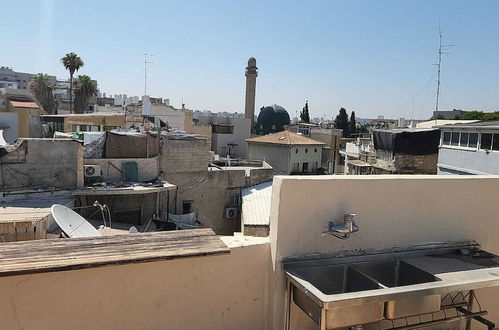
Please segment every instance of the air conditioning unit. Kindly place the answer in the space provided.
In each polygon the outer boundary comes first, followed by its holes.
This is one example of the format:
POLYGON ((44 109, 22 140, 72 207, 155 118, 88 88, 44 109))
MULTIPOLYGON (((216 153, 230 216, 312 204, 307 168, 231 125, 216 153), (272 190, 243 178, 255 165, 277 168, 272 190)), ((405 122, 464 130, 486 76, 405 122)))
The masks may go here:
POLYGON ((237 207, 227 207, 225 208, 224 217, 227 218, 236 218, 237 216, 238 211, 237 207))
POLYGON ((95 177, 99 177, 102 175, 101 166, 99 165, 84 165, 84 177, 89 178, 95 177))

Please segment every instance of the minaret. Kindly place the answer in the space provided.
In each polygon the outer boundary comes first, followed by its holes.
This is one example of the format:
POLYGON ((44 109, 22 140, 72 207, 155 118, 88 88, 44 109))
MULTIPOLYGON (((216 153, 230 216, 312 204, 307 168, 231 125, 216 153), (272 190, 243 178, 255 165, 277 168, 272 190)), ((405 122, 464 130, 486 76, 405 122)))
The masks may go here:
POLYGON ((256 86, 256 78, 258 75, 258 69, 256 66, 256 60, 253 56, 248 59, 248 65, 245 70, 246 82, 246 88, 245 111, 245 118, 251 118, 251 129, 253 129, 254 121, 255 98, 256 86))

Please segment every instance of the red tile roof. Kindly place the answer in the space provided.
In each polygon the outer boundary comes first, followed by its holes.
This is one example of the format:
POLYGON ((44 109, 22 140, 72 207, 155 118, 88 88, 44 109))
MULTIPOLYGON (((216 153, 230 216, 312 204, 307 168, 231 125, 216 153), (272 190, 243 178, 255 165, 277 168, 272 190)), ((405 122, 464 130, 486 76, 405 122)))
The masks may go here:
POLYGON ((29 108, 38 109, 39 107, 35 102, 29 101, 11 101, 13 100, 9 101, 13 107, 24 108, 29 108))
POLYGON ((246 139, 247 143, 269 144, 276 145, 325 145, 325 143, 315 140, 286 130, 279 132, 275 133, 246 139))

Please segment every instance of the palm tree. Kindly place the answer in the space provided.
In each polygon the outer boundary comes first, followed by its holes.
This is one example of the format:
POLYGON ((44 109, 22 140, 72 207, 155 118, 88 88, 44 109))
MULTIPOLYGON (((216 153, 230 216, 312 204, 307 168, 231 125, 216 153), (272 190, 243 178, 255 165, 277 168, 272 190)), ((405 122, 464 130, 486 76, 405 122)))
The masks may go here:
POLYGON ((95 83, 89 76, 85 75, 79 75, 77 80, 76 80, 74 85, 75 89, 75 113, 82 113, 88 109, 88 105, 91 98, 95 96, 97 92, 97 87, 95 83))
POLYGON ((80 57, 76 54, 72 52, 67 54, 61 59, 62 64, 64 65, 65 69, 69 71, 70 75, 70 113, 72 113, 72 107, 73 99, 72 95, 73 83, 73 76, 75 72, 79 70, 83 65, 84 67, 84 63, 80 57))
POLYGON ((50 114, 52 114, 54 110, 55 105, 53 93, 53 87, 51 86, 49 78, 47 74, 37 73, 32 79, 29 83, 29 90, 35 97, 38 102, 42 107, 42 108, 50 114))

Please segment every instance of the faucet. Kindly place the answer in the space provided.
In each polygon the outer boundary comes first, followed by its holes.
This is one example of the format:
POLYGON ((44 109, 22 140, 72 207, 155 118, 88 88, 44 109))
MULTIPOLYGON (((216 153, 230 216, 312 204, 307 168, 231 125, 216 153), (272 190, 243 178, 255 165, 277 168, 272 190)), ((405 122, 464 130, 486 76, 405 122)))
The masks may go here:
POLYGON ((337 225, 332 221, 327 221, 327 228, 328 230, 322 233, 322 237, 330 235, 334 236, 340 239, 348 239, 351 233, 359 232, 359 228, 356 223, 354 218, 358 215, 354 213, 344 214, 344 219, 343 224, 337 225))

